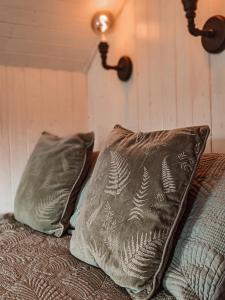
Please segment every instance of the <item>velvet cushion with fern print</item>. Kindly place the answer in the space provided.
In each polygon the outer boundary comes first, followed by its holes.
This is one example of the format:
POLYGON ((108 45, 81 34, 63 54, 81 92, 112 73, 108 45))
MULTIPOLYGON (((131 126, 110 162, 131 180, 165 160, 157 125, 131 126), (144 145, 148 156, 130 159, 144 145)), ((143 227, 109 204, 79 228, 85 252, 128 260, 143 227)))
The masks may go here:
POLYGON ((150 299, 158 288, 169 256, 175 230, 185 208, 185 199, 198 162, 204 149, 210 129, 206 126, 185 128, 167 131, 161 131, 146 133, 135 133, 117 125, 109 135, 99 156, 89 182, 86 200, 84 201, 77 219, 76 228, 73 233, 70 245, 71 253, 79 259, 101 268, 119 285, 126 288, 133 299, 150 299))
POLYGON ((64 138, 60 138, 54 135, 44 132, 41 136, 34 150, 29 159, 23 174, 16 194, 14 207, 15 217, 18 221, 27 225, 34 229, 47 234, 51 234, 57 236, 61 236, 68 227, 70 218, 73 212, 77 195, 88 172, 91 162, 92 151, 94 142, 94 137, 93 133, 77 134, 64 138))

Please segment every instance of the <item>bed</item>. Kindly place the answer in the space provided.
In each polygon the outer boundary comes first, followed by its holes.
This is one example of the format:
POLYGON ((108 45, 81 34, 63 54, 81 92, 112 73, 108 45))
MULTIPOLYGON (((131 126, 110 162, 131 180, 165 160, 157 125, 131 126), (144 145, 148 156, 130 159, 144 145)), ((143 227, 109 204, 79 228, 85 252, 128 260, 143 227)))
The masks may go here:
POLYGON ((78 300, 85 299, 95 300, 99 299, 116 300, 114 299, 128 300, 129 298, 125 291, 117 286, 99 269, 90 266, 78 260, 69 253, 69 235, 58 238, 40 233, 31 229, 27 226, 19 223, 15 220, 12 214, 7 214, 0 217, 0 260, 1 264, 0 271, 0 299, 7 299, 11 300, 16 299, 42 299, 57 300, 62 299, 67 300, 74 299, 78 300))
MULTIPOLYGON (((94 264, 88 264, 78 259, 76 255, 71 255, 71 236, 67 230, 60 237, 33 229, 22 222, 16 220, 16 213, 0 215, 0 299, 5 300, 62 300, 124 300, 135 299, 172 300, 223 300, 225 292, 225 249, 224 245, 225 227, 224 217, 225 213, 224 205, 225 195, 225 154, 210 153, 202 156, 194 178, 187 199, 187 206, 182 221, 174 235, 173 251, 171 251, 170 259, 166 262, 164 271, 156 289, 151 296, 130 296, 125 288, 120 287, 100 268, 94 267, 94 264)), ((86 198, 85 189, 88 185, 87 181, 79 194, 86 198)), ((73 235, 79 230, 79 223, 75 223, 73 235)), ((98 154, 94 154, 92 162, 94 166, 98 154)), ((75 212, 79 212, 78 206, 83 197, 80 197, 75 212)), ((89 185, 88 190, 94 191, 89 185)), ((92 169, 88 175, 92 176, 92 169)), ((79 239, 77 245, 83 241, 79 239)), ((181 166, 190 167, 186 164, 181 166)), ((87 248, 83 248, 85 252, 87 248)))
MULTIPOLYGON (((32 300, 36 299, 61 300, 129 300, 130 298, 126 291, 115 284, 101 269, 90 266, 85 263, 80 261, 70 254, 69 249, 69 243, 70 235, 65 235, 61 238, 59 238, 43 234, 31 229, 27 226, 20 223, 15 220, 13 214, 4 214, 0 218, 0 300, 32 300)), ((171 300, 175 298, 166 294, 164 291, 160 291, 154 299, 160 300, 161 299, 171 300)))

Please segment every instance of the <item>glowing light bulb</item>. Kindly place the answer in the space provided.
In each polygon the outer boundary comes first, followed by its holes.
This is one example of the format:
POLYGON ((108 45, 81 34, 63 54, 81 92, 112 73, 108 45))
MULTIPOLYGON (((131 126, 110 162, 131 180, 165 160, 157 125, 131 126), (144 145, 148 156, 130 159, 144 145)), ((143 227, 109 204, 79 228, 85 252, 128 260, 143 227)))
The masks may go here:
POLYGON ((101 35, 102 42, 103 41, 105 41, 105 36, 112 28, 114 20, 113 15, 109 12, 98 12, 93 16, 91 24, 93 30, 96 34, 101 35))
POLYGON ((107 32, 108 28, 108 17, 105 15, 101 15, 100 18, 100 24, 102 33, 103 33, 107 32))

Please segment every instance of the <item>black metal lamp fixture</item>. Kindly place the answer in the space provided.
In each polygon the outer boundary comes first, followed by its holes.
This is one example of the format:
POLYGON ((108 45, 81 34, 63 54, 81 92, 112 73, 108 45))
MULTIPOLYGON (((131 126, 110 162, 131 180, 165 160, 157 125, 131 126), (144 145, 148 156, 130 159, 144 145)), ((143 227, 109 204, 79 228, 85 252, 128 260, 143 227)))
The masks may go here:
POLYGON ((207 20, 202 30, 196 28, 195 21, 198 0, 182 0, 183 5, 186 13, 186 17, 188 21, 188 28, 190 33, 195 36, 201 36, 202 44, 205 50, 210 53, 219 53, 225 50, 225 17, 220 15, 214 16, 207 20))
POLYGON ((102 12, 98 12, 93 16, 91 24, 93 30, 96 34, 101 35, 101 39, 102 39, 98 46, 98 47, 101 57, 103 69, 104 68, 107 70, 113 70, 117 71, 118 76, 120 80, 124 81, 128 81, 130 78, 132 74, 133 67, 131 59, 127 56, 124 56, 120 58, 118 64, 114 66, 108 65, 107 61, 107 57, 109 46, 105 39, 105 34, 109 32, 112 29, 114 21, 113 15, 109 12, 105 11, 100 11, 102 12))

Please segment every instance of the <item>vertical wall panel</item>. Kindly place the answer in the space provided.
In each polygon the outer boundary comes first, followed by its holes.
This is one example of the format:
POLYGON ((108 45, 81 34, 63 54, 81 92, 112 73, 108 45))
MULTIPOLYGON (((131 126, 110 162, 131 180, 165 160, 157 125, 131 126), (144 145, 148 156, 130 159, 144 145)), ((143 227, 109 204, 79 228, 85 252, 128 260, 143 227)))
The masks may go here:
MULTIPOLYGON (((134 120, 130 128, 137 130, 155 130, 203 124, 207 124, 212 128, 206 151, 220 151, 225 152, 225 136, 223 116, 225 112, 225 86, 224 77, 225 52, 214 56, 206 53, 202 47, 200 38, 196 38, 188 34, 187 23, 181 1, 155 0, 137 0, 135 1, 128 1, 113 34, 109 38, 111 56, 116 56, 123 51, 131 54, 134 61, 134 75, 129 83, 119 83, 117 78, 101 68, 98 55, 94 60, 88 74, 89 127, 95 129, 97 137, 100 142, 112 127, 114 123, 119 122, 125 126, 130 124, 127 120, 127 109, 129 113, 129 119, 134 120), (128 108, 123 102, 133 105, 134 110, 128 108), (123 34, 126 26, 129 34, 123 34), (114 117, 108 116, 109 112, 113 113, 114 117), (128 98, 132 95, 132 101, 128 98), (107 105, 101 102, 107 101, 107 105), (129 90, 133 92, 128 94, 129 90), (131 13, 132 9, 135 13, 131 13)), ((202 27, 205 21, 213 14, 225 14, 225 5, 223 0, 209 0, 205 1, 199 1, 196 22, 198 26, 202 27)))
POLYGON ((27 108, 27 125, 28 147, 28 151, 30 154, 35 145, 40 134, 41 128, 44 122, 42 114, 42 104, 43 98, 42 100, 41 85, 41 75, 40 70, 36 69, 25 69, 25 96, 27 108))
POLYGON ((70 87, 69 88, 71 91, 72 95, 69 96, 73 97, 71 99, 72 106, 71 113, 71 132, 74 132, 74 130, 78 131, 82 131, 88 127, 88 110, 87 91, 88 93, 87 86, 87 76, 80 73, 71 73, 70 83, 70 87))
MULTIPOLYGON (((213 139, 212 148, 214 152, 225 152, 225 92, 225 53, 213 56, 210 57, 211 67, 211 83, 212 105, 212 131, 213 139)), ((219 14, 225 15, 225 2, 221 0, 208 0, 210 7, 210 15, 221 15, 219 14)))
MULTIPOLYGON (((201 39, 191 36, 188 32, 187 25, 187 21, 184 16, 183 7, 181 1, 176 1, 176 58, 177 74, 176 78, 177 94, 177 127, 187 126, 192 125, 207 124, 211 127, 210 110, 210 84, 209 80, 210 76, 209 65, 209 55, 204 50, 201 45, 201 39)), ((204 6, 200 0, 198 7, 198 12, 196 21, 197 26, 201 27, 208 17, 207 14, 208 9, 207 2, 204 6)), ((207 151, 211 151, 211 139, 209 138, 207 147, 207 151)))
MULTIPOLYGON (((144 113, 141 118, 147 118, 149 121, 149 126, 152 130, 159 129, 163 129, 163 118, 162 105, 163 101, 162 96, 162 91, 159 87, 162 81, 161 72, 161 49, 159 48, 161 32, 161 25, 159 21, 160 17, 160 1, 154 1, 150 0, 152 1, 147 1, 147 5, 146 9, 148 13, 148 17, 147 21, 148 27, 149 45, 148 50, 147 57, 144 56, 139 58, 145 63, 149 65, 148 73, 145 79, 148 82, 144 83, 149 85, 149 99, 150 113, 148 116, 144 113)), ((142 100, 140 97, 139 101, 139 105, 142 106, 142 100)), ((137 55, 139 55, 139 50, 137 46, 137 55)), ((139 86, 139 90, 143 87, 139 86)))
POLYGON ((10 148, 11 170, 12 198, 14 197, 19 180, 26 161, 28 157, 28 139, 27 134, 28 122, 27 116, 28 116, 26 99, 25 96, 25 81, 24 79, 25 73, 23 68, 17 69, 18 68, 7 67, 7 87, 9 114, 9 134, 10 148))
POLYGON ((137 87, 138 85, 137 94, 137 102, 140 98, 142 103, 138 103, 139 109, 138 111, 139 127, 144 130, 148 130, 150 120, 144 116, 150 116, 150 100, 149 98, 150 94, 150 90, 149 83, 150 81, 148 77, 150 65, 150 61, 145 61, 141 58, 148 56, 149 50, 149 33, 148 22, 149 18, 147 6, 148 6, 148 0, 142 0, 142 5, 137 5, 140 0, 136 0, 135 3, 136 11, 135 9, 136 29, 135 34, 136 38, 137 50, 137 60, 134 69, 136 69, 137 79, 137 87))
POLYGON ((1 161, 0 168, 0 192, 1 190, 0 206, 3 212, 7 212, 7 208, 12 209, 11 203, 9 203, 9 199, 11 199, 11 162, 10 155, 9 130, 9 120, 8 105, 7 92, 6 94, 7 88, 6 67, 2 67, 0 70, 0 99, 1 103, 0 110, 0 154, 1 161))
POLYGON ((42 131, 48 131, 57 135, 62 136, 76 132, 87 130, 87 94, 86 77, 84 74, 61 71, 55 71, 44 69, 17 68, 0 66, 0 136, 1 140, 0 155, 0 213, 13 210, 13 202, 18 183, 27 160, 37 141, 42 131))
MULTIPOLYGON (((137 88, 136 71, 130 81, 125 84, 118 79, 115 71, 106 71, 102 69, 98 53, 92 64, 92 68, 88 74, 89 82, 88 88, 89 104, 89 125, 90 129, 94 130, 96 134, 96 148, 100 147, 103 139, 108 132, 116 123, 120 123, 132 129, 137 129, 139 120, 138 115, 137 88)), ((135 41, 134 37, 135 25, 133 21, 135 14, 134 0, 129 0, 116 25, 115 31, 119 31, 118 35, 112 35, 110 44, 108 60, 109 64, 116 64, 122 55, 128 55, 132 57, 134 61, 134 68, 136 69, 137 65, 136 62, 135 41)))
POLYGON ((176 79, 175 48, 175 23, 176 15, 174 2, 171 2, 163 0, 157 1, 152 0, 148 2, 147 10, 149 13, 148 19, 149 27, 149 34, 150 38, 149 43, 149 53, 147 57, 142 57, 143 61, 150 60, 150 65, 149 72, 150 80, 149 84, 151 89, 150 96, 150 105, 152 109, 150 113, 151 125, 151 130, 157 130, 165 128, 174 128, 176 125, 176 84, 175 77, 176 79))
POLYGON ((137 58, 138 86, 140 128, 143 130, 149 130, 150 126, 153 130, 166 127, 169 128, 176 126, 176 118, 174 117, 176 110, 176 91, 175 78, 176 74, 175 63, 175 43, 171 43, 171 40, 174 41, 175 23, 175 14, 174 5, 167 1, 157 1, 152 0, 148 1, 135 1, 136 9, 136 44, 137 58), (160 10, 163 4, 164 9, 160 10))
MULTIPOLYGON (((175 46, 176 37, 175 39, 176 21, 175 23, 177 13, 174 5, 176 2, 172 1, 173 6, 170 1, 160 0, 160 15, 159 24, 161 24, 161 30, 159 46, 161 56, 160 57, 161 64, 160 68, 161 72, 161 83, 159 87, 162 91, 162 98, 163 118, 163 128, 175 128, 177 120, 176 115, 176 100, 177 102, 176 93, 176 44, 175 46)), ((148 8, 151 9, 151 7, 148 8)))
POLYGON ((214 57, 212 60, 212 116, 212 124, 213 146, 212 148, 214 152, 225 152, 225 95, 224 91, 225 87, 225 59, 220 61, 219 57, 214 57))

